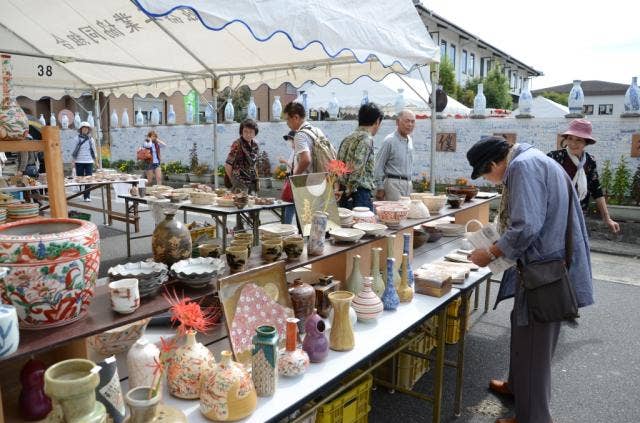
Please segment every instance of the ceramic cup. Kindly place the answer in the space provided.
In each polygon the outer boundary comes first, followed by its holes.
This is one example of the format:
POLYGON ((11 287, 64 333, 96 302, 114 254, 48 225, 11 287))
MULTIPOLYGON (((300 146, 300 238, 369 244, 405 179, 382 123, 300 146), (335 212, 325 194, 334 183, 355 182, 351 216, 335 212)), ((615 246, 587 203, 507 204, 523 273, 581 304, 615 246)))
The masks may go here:
POLYGON ((280 258, 283 250, 283 241, 278 239, 271 239, 267 240, 263 240, 262 244, 262 259, 268 262, 272 262, 280 258))
POLYGON ((244 239, 238 240, 240 239, 235 239, 230 242, 231 247, 232 246, 237 247, 245 247, 247 250, 249 257, 251 254, 251 246, 252 242, 253 241, 244 239))
POLYGON ((208 243, 202 244, 198 246, 198 250, 201 257, 206 257, 219 258, 223 254, 222 245, 216 242, 210 242, 208 243))
POLYGON ((0 304, 0 357, 12 354, 17 350, 19 342, 19 332, 17 314, 16 310, 13 306, 5 304, 0 304))
POLYGON ((241 240, 250 241, 252 244, 254 240, 254 236, 253 233, 249 232, 240 232, 234 234, 234 240, 241 240))
POLYGON ((304 247, 304 238, 300 235, 293 235, 283 239, 283 249, 287 256, 287 259, 291 260, 295 260, 299 259, 303 251, 304 247))
POLYGON ((127 279, 123 279, 109 283, 110 296, 112 309, 121 314, 129 314, 135 311, 140 305, 140 297, 138 285, 138 279, 132 278, 127 279))
POLYGON ((226 259, 230 269, 230 273, 235 273, 243 271, 245 268, 248 257, 248 249, 244 246, 231 246, 226 249, 226 259))

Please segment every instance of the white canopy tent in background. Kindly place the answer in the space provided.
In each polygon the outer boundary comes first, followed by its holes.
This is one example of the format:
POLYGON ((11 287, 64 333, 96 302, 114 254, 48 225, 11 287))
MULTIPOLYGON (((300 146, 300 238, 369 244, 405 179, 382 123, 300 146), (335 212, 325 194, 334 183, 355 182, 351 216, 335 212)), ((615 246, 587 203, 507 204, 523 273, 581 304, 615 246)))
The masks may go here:
MULTIPOLYGON (((369 100, 381 106, 385 114, 391 116, 395 114, 394 105, 398 95, 398 90, 402 89, 406 107, 420 114, 430 114, 430 108, 427 102, 431 94, 430 85, 425 85, 421 80, 408 76, 403 76, 402 80, 397 74, 390 74, 380 81, 374 81, 367 77, 362 77, 350 84, 345 84, 337 80, 333 80, 322 86, 309 82, 300 87, 298 91, 307 93, 307 104, 310 109, 327 110, 329 104, 332 100, 334 91, 342 113, 357 114, 363 95, 363 91, 367 91, 369 100)), ((470 114, 471 109, 449 96, 447 106, 441 114, 446 115, 461 115, 466 116, 470 114)))
MULTIPOLYGON (((112 0, 101 2, 74 0, 46 3, 39 0, 0 0, 0 51, 13 55, 15 94, 35 98, 45 95, 58 98, 66 94, 74 96, 88 92, 131 96, 166 93, 212 90, 216 102, 218 90, 228 86, 234 88, 244 84, 253 89, 264 83, 274 88, 287 81, 297 87, 309 80, 323 85, 332 79, 350 82, 365 74, 378 81, 390 73, 406 73, 419 66, 439 61, 439 48, 433 42, 410 0, 395 1, 393 7, 381 0, 369 2, 364 8, 360 3, 337 0, 311 0, 304 2, 293 0, 182 1, 168 0, 112 0)), ((217 164, 216 132, 214 124, 214 160, 217 164)))
MULTIPOLYGON (((561 104, 555 102, 542 96, 538 96, 533 99, 532 109, 531 114, 537 118, 552 118, 563 117, 569 113, 569 108, 561 104)), ((518 107, 515 110, 511 112, 511 117, 515 117, 520 113, 518 107)))

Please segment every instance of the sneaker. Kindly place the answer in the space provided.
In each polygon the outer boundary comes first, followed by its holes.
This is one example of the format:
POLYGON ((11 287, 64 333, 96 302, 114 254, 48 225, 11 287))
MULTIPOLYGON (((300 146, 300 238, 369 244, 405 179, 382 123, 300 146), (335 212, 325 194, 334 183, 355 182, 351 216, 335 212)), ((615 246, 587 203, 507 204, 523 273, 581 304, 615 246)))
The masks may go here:
POLYGON ((92 201, 91 198, 85 198, 84 201, 87 202, 91 202, 92 201))

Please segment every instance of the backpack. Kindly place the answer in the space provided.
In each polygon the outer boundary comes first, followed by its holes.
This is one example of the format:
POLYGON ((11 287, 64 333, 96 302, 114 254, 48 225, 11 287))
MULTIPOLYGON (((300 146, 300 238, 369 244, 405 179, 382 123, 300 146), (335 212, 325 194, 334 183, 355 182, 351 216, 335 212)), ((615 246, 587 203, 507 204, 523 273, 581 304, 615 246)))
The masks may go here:
POLYGON ((312 142, 311 161, 311 167, 312 173, 316 173, 325 172, 329 161, 337 159, 337 151, 321 130, 308 125, 303 127, 299 130, 311 138, 312 142))

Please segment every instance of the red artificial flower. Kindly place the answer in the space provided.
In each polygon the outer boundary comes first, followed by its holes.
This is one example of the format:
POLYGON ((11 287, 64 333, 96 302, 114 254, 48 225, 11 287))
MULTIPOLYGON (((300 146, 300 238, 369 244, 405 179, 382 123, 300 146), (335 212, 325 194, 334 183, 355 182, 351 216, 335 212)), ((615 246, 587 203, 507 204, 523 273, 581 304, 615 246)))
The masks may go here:
POLYGON ((175 337, 168 340, 168 341, 163 338, 164 337, 160 337, 161 344, 160 348, 160 352, 166 354, 171 352, 175 349, 177 345, 177 341, 175 337))
POLYGON ((154 378, 157 377, 162 374, 163 370, 163 367, 160 361, 155 357, 153 357, 154 362, 150 364, 147 364, 147 367, 153 368, 153 374, 154 378))
POLYGON ((183 297, 181 300, 174 289, 172 293, 167 291, 163 295, 170 305, 171 319, 171 323, 179 322, 178 333, 182 335, 189 331, 205 332, 215 325, 218 319, 220 310, 212 307, 208 308, 202 308, 200 304, 191 300, 189 297, 183 297))
POLYGON ((344 162, 340 160, 335 159, 329 161, 326 166, 326 170, 330 175, 339 177, 343 176, 352 172, 352 169, 344 162))

